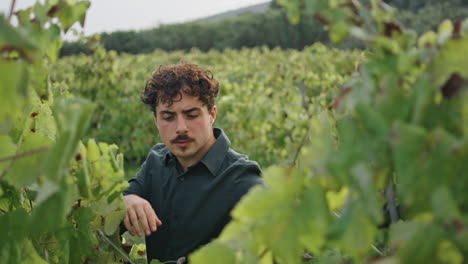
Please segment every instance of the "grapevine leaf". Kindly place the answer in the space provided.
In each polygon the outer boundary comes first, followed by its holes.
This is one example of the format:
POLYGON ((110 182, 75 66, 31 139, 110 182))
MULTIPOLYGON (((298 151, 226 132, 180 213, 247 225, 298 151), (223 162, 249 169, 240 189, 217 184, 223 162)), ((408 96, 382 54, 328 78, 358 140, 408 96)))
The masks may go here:
POLYGON ((126 211, 127 210, 117 210, 119 211, 115 211, 111 212, 105 216, 104 230, 105 234, 110 236, 111 235, 115 233, 123 219, 125 215, 126 211))
POLYGON ((432 205, 434 214, 436 218, 452 221, 461 219, 461 214, 457 206, 456 202, 451 193, 449 189, 445 186, 439 186, 436 190, 432 196, 432 205))
POLYGON ((97 244, 97 240, 95 236, 91 235, 91 223, 96 219, 96 214, 92 210, 87 207, 80 207, 72 212, 72 217, 76 224, 72 229, 72 233, 71 240, 69 245, 70 249, 70 263, 80 263, 84 262, 84 257, 92 254, 94 249, 97 244))
POLYGON ((464 78, 468 78, 468 62, 465 56, 460 56, 460 54, 468 54, 468 36, 460 39, 451 39, 444 44, 440 52, 435 59, 430 69, 431 74, 435 87, 441 87, 446 80, 454 73, 458 73, 460 75, 464 78))
POLYGON ((145 238, 143 237, 129 235, 131 234, 127 231, 122 235, 124 242, 123 244, 128 245, 140 244, 144 244, 145 242, 145 238))
POLYGON ((22 228, 28 229, 31 234, 38 234, 52 231, 64 226, 66 218, 66 215, 70 208, 67 207, 67 201, 66 197, 68 189, 63 183, 60 187, 60 191, 55 193, 51 195, 45 200, 34 208, 31 215, 29 219, 30 225, 22 228), (36 223, 42 223, 39 225, 36 223))
POLYGON ((459 250, 451 241, 447 240, 442 240, 438 247, 437 254, 439 260, 443 263, 463 263, 463 255, 459 250))
POLYGON ((233 251, 229 247, 225 245, 215 241, 203 247, 192 254, 189 258, 190 263, 196 264, 209 263, 215 263, 236 264, 236 257, 233 251))
MULTIPOLYGON (((146 245, 143 243, 139 244, 137 244, 133 245, 129 254, 130 258, 135 261, 143 259, 146 260, 146 245)), ((154 263, 153 262, 160 264, 158 263, 162 263, 157 260, 154 260, 150 263, 154 263)))
POLYGON ((77 3, 73 5, 68 4, 59 9, 58 13, 57 11, 57 16, 65 32, 67 32, 72 25, 78 20, 83 27, 86 14, 86 10, 88 9, 90 5, 90 1, 81 1, 77 3))
POLYGON ((400 258, 402 263, 428 263, 432 262, 437 256, 437 249, 439 241, 444 235, 442 230, 438 226, 432 225, 424 225, 416 230, 413 236, 406 242, 404 247, 399 248, 397 254, 400 258))
POLYGON ((315 14, 319 12, 328 7, 329 4, 327 0, 306 0, 305 3, 305 9, 304 11, 310 14, 315 14))
POLYGON ((79 140, 83 135, 87 128, 91 119, 91 115, 94 110, 94 105, 82 99, 71 98, 63 101, 58 101, 55 107, 54 112, 56 118, 58 122, 58 126, 60 131, 60 135, 57 141, 48 153, 48 161, 45 165, 45 169, 46 175, 52 179, 57 180, 61 179, 63 176, 63 168, 65 168, 75 152, 79 140))
POLYGON ((28 78, 28 74, 26 64, 19 62, 7 62, 0 60, 0 71, 2 74, 0 78, 0 88, 2 92, 2 96, 0 96, 0 122, 4 122, 6 117, 16 115, 16 110, 19 109, 20 104, 24 99, 19 96, 21 95, 25 95, 26 91, 26 87, 28 78))
POLYGON ((304 248, 316 254, 320 253, 322 247, 325 243, 325 234, 330 221, 329 212, 324 191, 319 186, 314 184, 309 189, 305 191, 301 205, 297 208, 296 215, 294 215, 292 220, 298 224, 294 224, 298 230, 299 239, 302 243, 304 248))
POLYGON ((19 156, 22 152, 25 156, 19 157, 13 161, 11 169, 5 177, 5 179, 13 185, 19 188, 27 186, 33 183, 39 176, 41 172, 41 167, 46 157, 45 149, 52 144, 51 140, 39 134, 27 129, 23 135, 23 142, 19 143, 21 144, 18 153, 19 156))
POLYGON ((47 264, 48 262, 39 256, 31 241, 26 239, 23 245, 22 255, 22 259, 21 263, 30 264, 47 264))
MULTIPOLYGON (((17 148, 10 137, 6 135, 0 135, 0 146, 2 146, 0 149, 0 158, 1 158, 13 155, 15 153, 17 148)), ((8 162, 0 162, 0 172, 3 172, 6 167, 8 166, 8 162)))
POLYGON ((90 188, 89 170, 88 166, 87 157, 87 150, 83 143, 80 140, 79 147, 79 151, 75 156, 75 160, 77 163, 77 170, 76 174, 77 180, 77 184, 78 190, 81 196, 85 198, 90 198, 91 193, 90 188))
POLYGON ((39 187, 37 190, 38 194, 35 200, 36 204, 39 204, 45 200, 53 194, 59 191, 59 187, 56 183, 49 180, 45 180, 39 187))
POLYGON ((399 184, 399 192, 401 193, 401 197, 404 202, 409 205, 415 203, 415 200, 421 197, 421 193, 415 191, 421 183, 421 177, 427 177, 419 170, 420 166, 415 166, 415 162, 417 165, 423 157, 421 157, 423 149, 426 143, 426 131, 420 127, 397 122, 392 129, 391 136, 391 145, 393 157, 395 164, 395 168, 397 175, 397 181, 399 184))
POLYGON ((370 249, 377 233, 376 231, 376 227, 371 219, 366 214, 362 213, 363 209, 361 204, 355 203, 354 202, 353 207, 347 208, 344 213, 331 227, 328 234, 330 238, 334 240, 336 245, 345 252, 357 260, 362 260, 370 249))
POLYGON ((366 204, 365 208, 370 217, 371 216, 375 223, 378 223, 382 221, 382 217, 380 208, 378 204, 378 199, 377 192, 373 180, 373 176, 371 170, 363 163, 357 163, 352 169, 353 181, 362 196, 362 201, 366 204))
POLYGON ((4 16, 0 16, 0 47, 13 47, 17 49, 24 51, 35 51, 37 48, 36 44, 34 43, 32 39, 28 37, 26 32, 19 29, 13 28, 8 22, 4 16))

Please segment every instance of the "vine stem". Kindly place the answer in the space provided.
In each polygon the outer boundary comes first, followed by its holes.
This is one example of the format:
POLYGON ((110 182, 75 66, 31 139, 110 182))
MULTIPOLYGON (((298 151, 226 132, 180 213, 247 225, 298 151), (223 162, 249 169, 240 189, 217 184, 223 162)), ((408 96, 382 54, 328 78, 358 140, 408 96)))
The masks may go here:
POLYGON ((397 222, 399 218, 398 213, 395 202, 394 185, 392 181, 392 179, 391 178, 387 186, 385 193, 387 201, 387 205, 389 212, 392 225, 393 224, 397 222))
POLYGON ((0 157, 0 162, 4 162, 10 160, 14 160, 37 153, 47 151, 49 147, 47 146, 43 146, 45 147, 42 147, 34 149, 20 153, 13 155, 1 158, 0 157))
POLYGON ((11 17, 12 18, 16 2, 16 0, 12 0, 11 7, 10 5, 10 10, 8 18, 8 23, 12 22, 11 21, 11 17))
POLYGON ((291 163, 291 166, 294 166, 298 158, 302 148, 305 145, 307 137, 308 137, 310 129, 310 126, 309 126, 306 131, 301 140, 300 144, 296 150, 294 157, 291 163))
MULTIPOLYGON (((299 156, 301 150, 305 144, 310 131, 310 126, 308 126, 306 131, 302 138, 300 143, 297 149, 296 150, 294 157, 291 163, 291 166, 294 166, 299 156)), ((301 105, 306 112, 306 114, 310 120, 311 117, 308 111, 308 108, 306 103, 305 86, 304 82, 302 80, 299 84, 299 88, 301 97, 301 105)))
POLYGON ((112 242, 100 229, 97 229, 96 231, 98 235, 102 240, 108 244, 113 248, 121 255, 125 258, 125 260, 129 262, 131 264, 135 264, 129 257, 126 253, 112 242))
POLYGON ((267 252, 268 254, 269 250, 270 249, 266 248, 265 249, 258 257, 259 262, 266 254, 267 252))

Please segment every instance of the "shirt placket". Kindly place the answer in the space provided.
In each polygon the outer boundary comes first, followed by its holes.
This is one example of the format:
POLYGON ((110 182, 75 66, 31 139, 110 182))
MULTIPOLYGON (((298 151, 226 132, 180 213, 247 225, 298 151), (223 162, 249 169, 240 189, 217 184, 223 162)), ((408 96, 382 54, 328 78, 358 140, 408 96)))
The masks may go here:
POLYGON ((176 254, 180 249, 181 245, 178 244, 179 239, 178 236, 178 230, 180 230, 181 213, 182 209, 180 204, 176 204, 176 200, 180 200, 180 195, 184 195, 181 192, 181 186, 184 182, 187 176, 187 172, 183 172, 177 176, 175 184, 176 185, 174 194, 172 202, 171 200, 170 222, 169 228, 172 235, 168 242, 167 255, 172 261, 181 256, 176 256, 176 254))

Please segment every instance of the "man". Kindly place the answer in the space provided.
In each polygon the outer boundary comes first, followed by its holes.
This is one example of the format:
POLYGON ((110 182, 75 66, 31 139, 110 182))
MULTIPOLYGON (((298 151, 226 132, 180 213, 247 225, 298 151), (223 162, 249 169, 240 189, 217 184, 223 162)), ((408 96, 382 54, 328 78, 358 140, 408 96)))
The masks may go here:
POLYGON ((217 112, 215 101, 219 88, 218 81, 207 71, 194 64, 183 63, 170 67, 160 67, 146 84, 142 100, 151 109, 163 144, 158 144, 153 147, 135 178, 131 179, 129 188, 124 193, 124 199, 127 205, 127 211, 124 221, 125 226, 132 235, 146 236, 148 262, 155 258, 161 261, 174 261, 187 255, 219 235, 223 228, 230 220, 230 212, 243 195, 255 184, 263 184, 257 162, 249 161, 247 157, 230 149, 230 142, 222 130, 213 127, 217 112))

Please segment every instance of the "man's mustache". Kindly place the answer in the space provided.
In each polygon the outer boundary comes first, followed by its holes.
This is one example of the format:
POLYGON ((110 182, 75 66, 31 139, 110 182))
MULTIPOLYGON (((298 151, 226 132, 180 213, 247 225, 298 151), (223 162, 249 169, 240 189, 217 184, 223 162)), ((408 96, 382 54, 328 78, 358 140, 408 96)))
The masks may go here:
POLYGON ((193 139, 189 137, 185 134, 180 134, 182 135, 177 135, 177 136, 169 142, 173 143, 177 143, 179 141, 193 141, 193 139))

